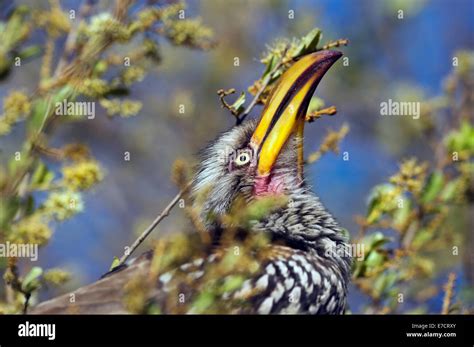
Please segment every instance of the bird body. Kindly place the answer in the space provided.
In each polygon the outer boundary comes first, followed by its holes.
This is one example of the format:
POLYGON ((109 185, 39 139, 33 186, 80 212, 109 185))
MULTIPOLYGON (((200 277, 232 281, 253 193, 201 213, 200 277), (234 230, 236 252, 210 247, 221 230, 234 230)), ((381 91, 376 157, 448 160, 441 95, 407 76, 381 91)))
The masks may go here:
MULTIPOLYGON (((201 152, 199 165, 192 186, 193 209, 198 210, 198 221, 210 236, 213 246, 207 251, 173 268, 158 274, 146 294, 146 302, 162 313, 242 313, 275 314, 279 313, 322 314, 342 314, 346 308, 347 285, 350 273, 351 259, 347 241, 341 228, 304 181, 304 174, 301 161, 304 119, 310 98, 321 78, 341 54, 333 51, 321 51, 302 58, 285 73, 273 91, 259 121, 247 121, 222 134, 201 152), (238 263, 224 271, 215 270, 223 263, 227 264, 230 244, 229 234, 237 238, 237 244, 243 245, 255 235, 264 235, 269 242, 245 251, 251 265, 248 272, 238 263), (213 281, 226 283, 235 278, 235 272, 242 279, 238 284, 212 293, 212 299, 220 303, 219 309, 197 309, 195 303, 206 291, 206 279, 213 275, 213 281), (278 202, 256 214, 244 214, 247 207, 271 198, 278 202), (228 217, 236 212, 244 215, 243 221, 228 217)), ((41 304, 35 309, 35 313, 106 313, 127 313, 123 300, 127 285, 135 278, 145 277, 152 273, 154 253, 149 252, 132 261, 125 267, 111 272, 99 281, 74 292, 75 300, 72 306, 68 295, 41 304)))

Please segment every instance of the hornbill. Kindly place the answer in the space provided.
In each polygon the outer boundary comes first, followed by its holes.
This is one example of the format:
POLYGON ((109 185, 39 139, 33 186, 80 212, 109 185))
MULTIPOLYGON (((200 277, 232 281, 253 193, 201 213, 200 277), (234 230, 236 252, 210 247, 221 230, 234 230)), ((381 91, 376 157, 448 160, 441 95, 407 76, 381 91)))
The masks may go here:
MULTIPOLYGON (((226 229, 231 228, 229 221, 221 217, 228 213, 236 200, 241 199, 247 203, 274 196, 285 196, 288 202, 257 217, 240 230, 239 234, 264 234, 269 236, 270 244, 265 249, 258 271, 254 272, 232 291, 221 293, 217 300, 227 301, 243 298, 245 305, 225 306, 228 313, 255 313, 259 314, 278 313, 339 314, 345 311, 347 289, 351 260, 346 239, 341 228, 304 181, 302 147, 302 137, 306 114, 311 97, 322 77, 342 53, 326 50, 306 55, 293 64, 283 75, 268 97, 266 104, 259 121, 246 121, 224 133, 202 151, 199 165, 193 180, 191 196, 199 211, 197 218, 205 230, 213 235, 213 246, 206 256, 193 259, 157 276, 152 289, 147 293, 148 299, 163 313, 173 312, 166 303, 172 295, 179 293, 191 297, 197 293, 188 285, 203 276, 207 267, 218 260, 221 249, 219 243, 226 229)), ((74 300, 67 294, 40 304, 31 313, 128 313, 123 303, 124 289, 128 282, 138 274, 149 273, 153 257, 152 253, 148 252, 106 275, 98 281, 74 291, 74 300)), ((191 308, 183 312, 193 313, 191 308)))

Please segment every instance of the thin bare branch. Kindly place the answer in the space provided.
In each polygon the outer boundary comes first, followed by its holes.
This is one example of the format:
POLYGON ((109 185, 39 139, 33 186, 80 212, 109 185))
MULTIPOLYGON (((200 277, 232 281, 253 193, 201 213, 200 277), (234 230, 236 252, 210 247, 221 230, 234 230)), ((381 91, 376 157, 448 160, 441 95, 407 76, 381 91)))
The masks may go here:
POLYGON ((331 41, 322 47, 321 50, 325 50, 334 48, 342 46, 347 46, 349 42, 349 40, 347 39, 339 39, 335 41, 331 41))
POLYGON ((265 90, 269 84, 273 75, 283 64, 283 62, 281 62, 275 66, 270 73, 269 72, 263 81, 261 86, 250 103, 244 111, 237 118, 237 120, 236 125, 237 125, 241 124, 250 113, 255 106, 257 104, 260 97, 265 90))
POLYGON ((225 99, 226 96, 230 95, 235 94, 236 90, 233 88, 225 90, 223 89, 219 89, 217 92, 217 93, 222 104, 222 107, 228 109, 238 120, 239 116, 238 111, 228 103, 227 102, 225 99))
POLYGON ((183 195, 191 186, 191 182, 189 182, 170 202, 165 208, 146 229, 124 253, 120 259, 116 266, 119 266, 125 263, 131 255, 143 242, 154 229, 164 218, 168 216, 170 212, 179 201, 183 195))
POLYGON ((443 300, 443 304, 441 313, 444 314, 449 314, 449 312, 454 294, 454 285, 456 278, 456 274, 452 272, 452 273, 449 274, 447 283, 444 285, 445 295, 443 300))
POLYGON ((307 122, 312 122, 322 117, 323 116, 331 116, 336 114, 337 112, 337 110, 335 106, 331 106, 317 111, 312 112, 306 115, 305 120, 307 122))
POLYGON ((79 25, 83 18, 87 16, 90 12, 94 4, 94 2, 90 0, 84 0, 80 7, 78 16, 75 20, 69 33, 66 40, 62 54, 55 70, 54 77, 57 78, 67 63, 68 59, 73 52, 75 51, 76 47, 76 40, 78 32, 79 25))

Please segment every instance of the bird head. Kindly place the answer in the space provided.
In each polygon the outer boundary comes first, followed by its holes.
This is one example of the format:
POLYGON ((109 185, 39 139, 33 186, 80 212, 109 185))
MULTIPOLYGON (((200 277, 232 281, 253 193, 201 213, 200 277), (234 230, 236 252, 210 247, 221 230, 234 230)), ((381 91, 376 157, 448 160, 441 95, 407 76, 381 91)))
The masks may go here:
POLYGON ((209 219, 227 213, 237 197, 242 197, 248 202, 264 197, 280 195, 288 196, 297 191, 304 191, 302 141, 306 113, 312 96, 321 79, 331 66, 343 54, 336 51, 320 51, 305 56, 293 64, 282 76, 272 91, 258 121, 247 121, 224 133, 206 147, 201 153, 201 160, 194 181, 193 192, 201 210, 201 217, 206 225, 212 224, 209 219))

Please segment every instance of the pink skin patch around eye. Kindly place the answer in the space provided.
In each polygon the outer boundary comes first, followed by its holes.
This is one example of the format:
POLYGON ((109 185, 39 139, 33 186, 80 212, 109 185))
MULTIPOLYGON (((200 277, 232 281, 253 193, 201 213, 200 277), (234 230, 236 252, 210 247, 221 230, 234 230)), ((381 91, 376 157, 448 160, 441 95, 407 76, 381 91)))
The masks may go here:
POLYGON ((254 190, 255 196, 263 196, 268 195, 279 194, 283 193, 284 187, 281 177, 276 176, 272 175, 267 175, 265 176, 257 176, 255 180, 254 190))

